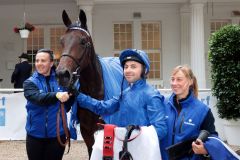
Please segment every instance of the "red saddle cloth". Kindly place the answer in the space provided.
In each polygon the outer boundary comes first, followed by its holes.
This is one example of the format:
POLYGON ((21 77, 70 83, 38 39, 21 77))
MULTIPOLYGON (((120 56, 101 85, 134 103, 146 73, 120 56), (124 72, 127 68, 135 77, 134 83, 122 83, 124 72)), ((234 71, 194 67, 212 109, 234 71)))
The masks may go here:
POLYGON ((114 152, 113 153, 114 137, 114 128, 117 126, 110 124, 105 124, 104 127, 104 132, 103 147, 103 160, 113 160, 114 152))

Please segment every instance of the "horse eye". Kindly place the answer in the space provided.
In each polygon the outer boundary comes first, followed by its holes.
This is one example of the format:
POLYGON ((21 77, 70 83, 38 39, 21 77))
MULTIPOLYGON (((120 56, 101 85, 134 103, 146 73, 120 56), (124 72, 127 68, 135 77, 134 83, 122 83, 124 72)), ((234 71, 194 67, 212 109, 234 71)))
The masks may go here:
POLYGON ((80 45, 85 45, 87 42, 88 41, 84 38, 81 38, 80 41, 80 45))

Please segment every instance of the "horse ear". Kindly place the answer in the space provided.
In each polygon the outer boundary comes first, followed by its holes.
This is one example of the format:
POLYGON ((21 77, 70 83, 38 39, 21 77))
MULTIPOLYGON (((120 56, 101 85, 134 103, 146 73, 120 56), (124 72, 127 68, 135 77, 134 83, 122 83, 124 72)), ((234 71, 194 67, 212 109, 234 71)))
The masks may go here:
POLYGON ((62 19, 66 27, 69 27, 72 23, 66 11, 64 10, 63 9, 62 15, 62 19))
POLYGON ((81 9, 80 8, 79 19, 81 23, 81 28, 83 28, 87 30, 87 20, 85 12, 81 9))

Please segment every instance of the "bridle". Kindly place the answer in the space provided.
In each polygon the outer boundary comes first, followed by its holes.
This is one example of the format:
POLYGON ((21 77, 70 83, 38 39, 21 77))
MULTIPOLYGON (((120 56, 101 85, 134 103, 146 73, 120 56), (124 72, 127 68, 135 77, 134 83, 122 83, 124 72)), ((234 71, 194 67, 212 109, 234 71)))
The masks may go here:
MULTIPOLYGON (((64 147, 68 144, 68 149, 67 153, 69 153, 70 147, 70 134, 67 125, 67 119, 65 116, 65 112, 64 103, 60 103, 60 105, 59 109, 57 113, 57 122, 56 126, 57 132, 57 139, 60 145, 64 147), (63 143, 60 137, 60 130, 59 126, 60 122, 60 116, 62 116, 62 120, 64 132, 66 137, 66 141, 67 142, 63 143)), ((72 75, 70 83, 68 87, 69 91, 70 92, 74 90, 75 90, 75 84, 79 82, 78 81, 80 76, 80 65, 83 59, 84 54, 87 50, 87 49, 91 47, 91 43, 88 41, 85 45, 84 43, 84 48, 81 53, 81 58, 80 56, 79 63, 72 55, 66 54, 62 54, 60 58, 64 57, 68 57, 69 58, 73 61, 74 61, 77 67, 75 71, 71 73, 73 74, 72 75)), ((76 30, 84 31, 90 38, 90 34, 85 30, 79 27, 71 27, 67 29, 70 30, 76 30)))
MULTIPOLYGON (((67 57, 71 59, 75 63, 77 67, 75 71, 73 72, 72 73, 73 77, 71 77, 71 81, 70 82, 69 87, 73 87, 71 86, 74 85, 76 81, 80 76, 80 67, 82 60, 83 62, 84 56, 83 58, 85 51, 86 53, 87 49, 91 47, 91 43, 88 41, 85 45, 84 43, 84 48, 81 53, 80 55, 82 56, 79 58, 79 63, 72 55, 68 54, 63 54, 60 56, 60 60, 63 57, 67 57)), ((68 30, 77 30, 82 31, 87 34, 87 35, 90 39, 91 36, 90 35, 85 29, 78 27, 80 26, 75 27, 77 26, 68 28, 68 30)))

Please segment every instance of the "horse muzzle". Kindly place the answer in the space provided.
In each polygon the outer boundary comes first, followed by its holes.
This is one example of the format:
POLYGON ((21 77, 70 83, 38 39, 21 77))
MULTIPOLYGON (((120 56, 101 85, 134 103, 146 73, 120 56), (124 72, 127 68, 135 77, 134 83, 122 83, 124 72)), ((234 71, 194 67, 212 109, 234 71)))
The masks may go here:
POLYGON ((59 85, 63 86, 64 87, 68 87, 70 84, 72 75, 71 74, 68 70, 64 69, 62 70, 56 70, 56 75, 59 85))

